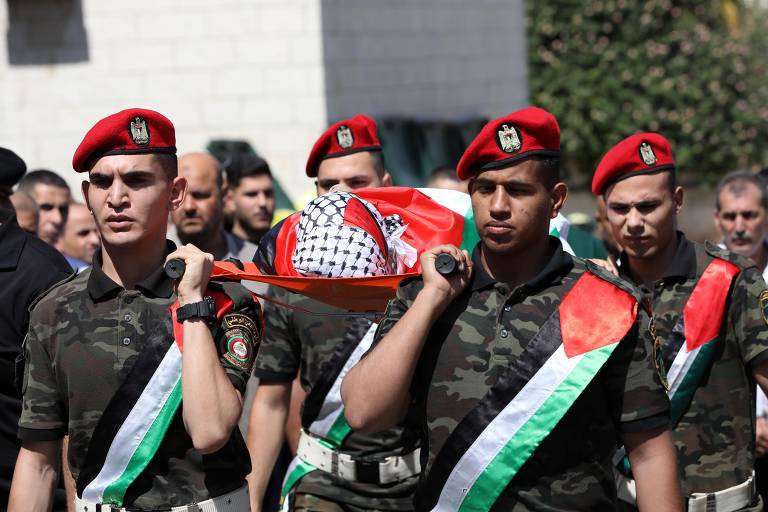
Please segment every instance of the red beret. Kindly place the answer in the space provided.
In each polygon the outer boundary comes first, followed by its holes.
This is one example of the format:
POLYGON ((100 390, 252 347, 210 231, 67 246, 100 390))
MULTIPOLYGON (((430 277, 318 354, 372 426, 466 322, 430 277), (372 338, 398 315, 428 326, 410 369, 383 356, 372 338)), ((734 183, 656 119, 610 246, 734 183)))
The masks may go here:
POLYGON ((175 130, 171 121, 161 114, 148 109, 132 108, 111 115, 97 122, 87 133, 78 147, 74 155, 72 164, 75 171, 80 172, 86 172, 95 161, 104 156, 122 154, 142 154, 155 153, 176 154, 175 139, 175 130))
POLYGON ((592 192, 596 195, 601 195, 607 186, 616 182, 636 175, 656 173, 675 169, 675 165, 670 144, 661 134, 646 132, 648 133, 639 133, 626 138, 611 148, 603 157, 597 167, 592 180, 592 192))
POLYGON ((529 157, 560 157, 560 128, 553 115, 542 109, 534 107, 528 107, 487 123, 465 151, 457 167, 457 174, 460 180, 467 180, 478 171, 504 167, 529 157))
POLYGON ((310 177, 316 177, 319 165, 322 160, 364 151, 380 151, 382 147, 377 134, 376 122, 372 118, 359 114, 352 118, 340 121, 329 127, 316 141, 310 153, 306 166, 306 174, 310 177))

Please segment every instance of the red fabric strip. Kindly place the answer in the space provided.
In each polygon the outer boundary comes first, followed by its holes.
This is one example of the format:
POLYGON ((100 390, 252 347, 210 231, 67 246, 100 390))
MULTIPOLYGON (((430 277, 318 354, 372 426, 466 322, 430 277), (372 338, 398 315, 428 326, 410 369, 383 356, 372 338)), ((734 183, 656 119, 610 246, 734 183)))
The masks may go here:
MULTIPOLYGON (((216 319, 220 322, 225 314, 229 313, 233 309, 234 303, 230 297, 223 293, 217 291, 213 291, 209 289, 206 294, 210 296, 215 300, 216 308, 216 319)), ((179 347, 180 351, 183 350, 183 326, 177 319, 177 311, 180 305, 177 299, 170 307, 172 318, 175 341, 179 347)))
POLYGON ((363 203, 359 199, 352 198, 347 204, 344 213, 344 225, 361 228, 373 237, 385 259, 388 257, 388 247, 380 226, 375 219, 373 215, 363 203))
POLYGON ((686 347, 689 352, 718 337, 725 311, 725 306, 732 281, 741 269, 736 265, 721 259, 716 258, 707 266, 686 303, 683 310, 686 347))
POLYGON ((211 274, 211 279, 235 281, 246 280, 261 282, 281 287, 293 291, 346 310, 362 312, 369 311, 384 311, 389 300, 393 298, 400 281, 419 274, 415 273, 368 277, 340 278, 278 276, 262 274, 254 263, 243 263, 244 271, 239 270, 233 263, 216 261, 211 274))
POLYGON ((638 303, 632 295, 589 272, 585 272, 565 296, 559 306, 561 331, 565 352, 568 357, 573 357, 622 340, 635 321, 638 303))

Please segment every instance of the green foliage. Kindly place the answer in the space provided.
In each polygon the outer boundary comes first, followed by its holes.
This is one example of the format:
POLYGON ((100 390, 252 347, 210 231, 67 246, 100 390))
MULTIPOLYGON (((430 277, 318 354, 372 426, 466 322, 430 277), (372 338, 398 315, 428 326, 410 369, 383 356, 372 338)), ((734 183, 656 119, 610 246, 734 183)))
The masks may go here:
POLYGON ((712 183, 725 171, 740 167, 768 165, 768 84, 766 72, 768 37, 763 11, 734 1, 605 0, 588 2, 540 0, 526 2, 528 11, 530 92, 532 104, 548 109, 557 117, 561 126, 565 168, 576 182, 586 182, 605 151, 624 137, 640 131, 657 131, 669 139, 684 181, 712 183))

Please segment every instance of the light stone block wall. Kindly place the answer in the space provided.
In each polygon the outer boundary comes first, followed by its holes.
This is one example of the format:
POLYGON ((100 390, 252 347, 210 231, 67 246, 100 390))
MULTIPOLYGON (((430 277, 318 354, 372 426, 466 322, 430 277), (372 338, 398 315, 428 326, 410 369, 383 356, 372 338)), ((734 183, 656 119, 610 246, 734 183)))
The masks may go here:
POLYGON ((524 105, 528 96, 523 0, 218 0, 5 0, 0 6, 0 102, 0 145, 16 150, 32 168, 47 167, 62 173, 77 190, 81 178, 71 171, 71 155, 87 129, 99 118, 127 107, 141 106, 158 110, 175 122, 180 151, 201 150, 211 138, 247 139, 265 157, 291 196, 298 197, 312 184, 303 174, 304 162, 317 135, 332 121, 361 111, 377 116, 401 115, 422 119, 458 120, 479 116, 497 116, 524 105))
POLYGON ((78 189, 80 178, 71 171, 71 156, 86 131, 96 120, 126 107, 141 106, 157 110, 168 116, 176 126, 179 151, 202 150, 211 138, 247 139, 264 156, 289 190, 309 184, 301 171, 309 148, 326 123, 319 0, 137 0, 133 2, 104 0, 9 0, 0 2, 0 28, 6 37, 0 38, 0 144, 18 151, 31 168, 47 167, 62 173, 78 189), (12 60, 31 60, 24 50, 25 45, 44 52, 46 44, 55 50, 68 42, 73 47, 87 45, 87 60, 68 62, 68 53, 52 51, 52 59, 60 59, 49 64, 8 64, 12 60), (56 39, 46 41, 45 31, 51 7, 64 3, 75 8, 59 10, 60 22, 76 28, 79 22, 85 29, 50 35, 56 39), (9 32, 9 13, 15 7, 14 28, 9 32), (9 55, 9 48, 16 48, 15 55, 9 55))

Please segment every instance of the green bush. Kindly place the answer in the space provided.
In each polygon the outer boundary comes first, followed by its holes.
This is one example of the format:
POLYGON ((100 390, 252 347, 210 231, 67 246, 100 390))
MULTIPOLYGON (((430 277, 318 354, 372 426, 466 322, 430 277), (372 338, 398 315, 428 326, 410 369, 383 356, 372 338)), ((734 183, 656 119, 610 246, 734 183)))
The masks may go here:
POLYGON ((531 103, 554 112, 561 126, 565 170, 576 183, 586 184, 603 153, 622 138, 640 131, 658 131, 670 140, 683 180, 712 184, 723 172, 741 167, 760 167, 768 164, 768 84, 766 72, 768 37, 763 10, 733 1, 726 2, 649 0, 557 1, 527 1, 531 103))

